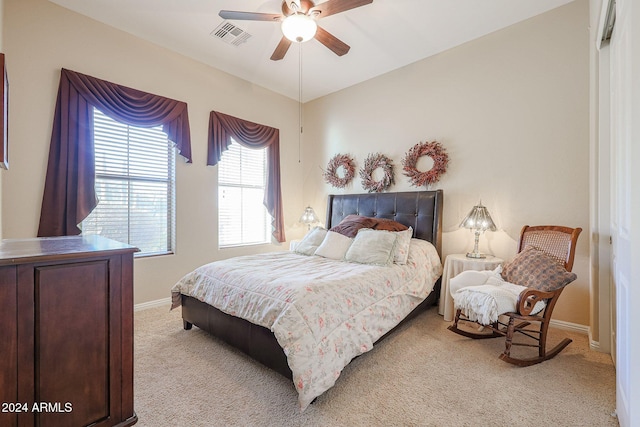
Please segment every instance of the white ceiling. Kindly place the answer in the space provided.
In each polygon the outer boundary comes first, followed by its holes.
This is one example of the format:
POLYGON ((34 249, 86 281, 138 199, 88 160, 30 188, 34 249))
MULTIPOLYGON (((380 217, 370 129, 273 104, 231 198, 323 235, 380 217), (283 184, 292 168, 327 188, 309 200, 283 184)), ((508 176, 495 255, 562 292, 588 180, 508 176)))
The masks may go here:
POLYGON ((302 101, 306 102, 361 82, 422 59, 573 1, 569 0, 375 0, 371 4, 320 19, 319 25, 349 45, 351 49, 346 55, 339 57, 314 39, 301 45, 293 44, 284 59, 276 62, 269 59, 282 36, 278 22, 231 21, 252 35, 247 42, 237 47, 209 35, 224 20, 217 15, 220 10, 232 10, 267 13, 280 13, 282 0, 49 0, 52 2, 139 37, 170 49, 256 84, 297 100, 299 96, 298 74, 300 52, 302 56, 302 101))

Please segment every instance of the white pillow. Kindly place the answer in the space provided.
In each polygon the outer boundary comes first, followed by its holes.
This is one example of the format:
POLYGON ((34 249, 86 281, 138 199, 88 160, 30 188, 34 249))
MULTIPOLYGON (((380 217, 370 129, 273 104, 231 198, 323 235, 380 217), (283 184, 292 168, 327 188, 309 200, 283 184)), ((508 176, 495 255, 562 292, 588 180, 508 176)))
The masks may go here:
POLYGON ((395 232, 396 236, 396 243, 394 251, 393 262, 404 266, 407 262, 411 240, 413 233, 412 227, 409 227, 409 229, 403 231, 395 232))
POLYGON ((327 258, 339 260, 343 260, 354 239, 332 231, 328 231, 322 242, 315 252, 315 255, 318 255, 327 258))
POLYGON ((346 261, 367 264, 387 266, 393 262, 395 243, 397 238, 396 233, 384 230, 360 229, 357 234, 345 257, 346 261))
POLYGON ((328 231, 322 227, 315 227, 309 231, 299 243, 295 246, 294 252, 299 254, 306 255, 313 255, 324 239, 328 231))

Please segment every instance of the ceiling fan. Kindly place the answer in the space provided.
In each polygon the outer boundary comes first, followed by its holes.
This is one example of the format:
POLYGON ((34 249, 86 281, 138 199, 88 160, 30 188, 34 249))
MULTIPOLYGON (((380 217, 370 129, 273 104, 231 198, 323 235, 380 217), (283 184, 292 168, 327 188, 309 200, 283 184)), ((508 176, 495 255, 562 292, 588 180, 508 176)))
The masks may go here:
POLYGON ((314 38, 339 56, 346 54, 350 50, 349 46, 319 26, 316 21, 322 18, 372 3, 374 0, 329 0, 317 5, 311 0, 283 0, 282 5, 282 14, 276 14, 222 10, 218 14, 224 19, 280 22, 283 36, 273 53, 270 59, 275 61, 283 59, 292 42, 304 42, 314 38))

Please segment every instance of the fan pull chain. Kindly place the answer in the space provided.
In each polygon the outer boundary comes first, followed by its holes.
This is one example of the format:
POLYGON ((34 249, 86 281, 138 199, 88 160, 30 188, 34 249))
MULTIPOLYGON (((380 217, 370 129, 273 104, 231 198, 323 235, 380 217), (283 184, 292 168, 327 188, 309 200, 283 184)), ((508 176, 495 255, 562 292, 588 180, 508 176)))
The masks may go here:
POLYGON ((298 107, 299 119, 299 133, 298 138, 299 152, 298 158, 299 164, 301 161, 301 140, 303 131, 302 118, 302 43, 298 43, 299 53, 299 74, 298 95, 299 103, 298 107))

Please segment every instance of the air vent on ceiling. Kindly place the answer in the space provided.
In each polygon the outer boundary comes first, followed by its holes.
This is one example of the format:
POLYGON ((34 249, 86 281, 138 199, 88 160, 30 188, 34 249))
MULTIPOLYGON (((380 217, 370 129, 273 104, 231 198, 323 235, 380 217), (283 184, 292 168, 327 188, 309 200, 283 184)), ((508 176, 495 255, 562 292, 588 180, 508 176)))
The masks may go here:
POLYGON ((227 43, 236 46, 240 45, 247 41, 252 35, 242 29, 227 21, 223 21, 218 27, 211 32, 211 35, 221 39, 227 43))

